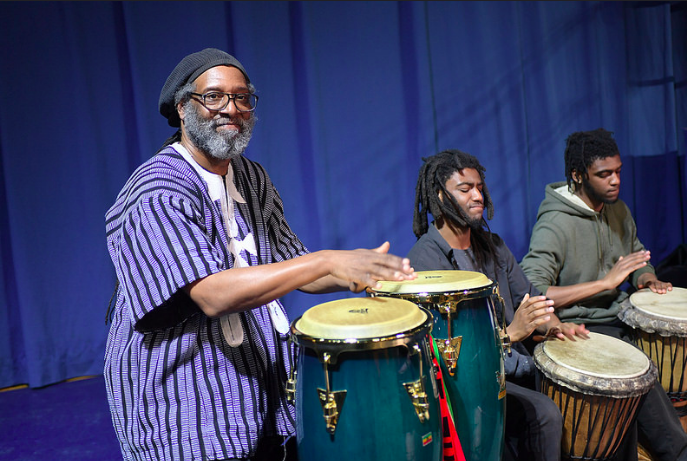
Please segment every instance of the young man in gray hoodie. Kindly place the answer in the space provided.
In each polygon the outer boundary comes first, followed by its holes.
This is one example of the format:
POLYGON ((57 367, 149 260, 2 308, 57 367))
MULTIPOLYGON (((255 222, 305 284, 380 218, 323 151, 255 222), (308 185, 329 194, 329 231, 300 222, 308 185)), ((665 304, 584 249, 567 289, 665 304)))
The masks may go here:
MULTIPOLYGON (((545 197, 539 208, 537 220, 532 232, 529 251, 520 264, 528 278, 541 292, 554 301, 557 316, 563 321, 584 324, 591 331, 610 335, 630 342, 630 329, 617 317, 621 302, 629 296, 619 288, 628 279, 635 288, 647 288, 662 294, 673 288, 671 284, 658 280, 650 263, 650 254, 639 241, 634 220, 627 205, 619 199, 621 162, 619 150, 610 132, 600 128, 592 131, 572 133, 568 138, 565 154, 566 181, 546 185, 545 197)), ((650 450, 657 460, 687 460, 687 437, 666 394, 658 382, 647 395, 638 416, 637 427, 642 445, 650 450)))

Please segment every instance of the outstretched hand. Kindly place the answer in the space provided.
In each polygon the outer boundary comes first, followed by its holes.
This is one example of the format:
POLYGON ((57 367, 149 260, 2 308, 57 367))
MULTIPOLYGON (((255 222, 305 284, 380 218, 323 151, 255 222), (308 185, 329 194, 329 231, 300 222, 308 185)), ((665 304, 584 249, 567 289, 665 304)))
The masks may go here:
POLYGON ((650 251, 639 251, 623 257, 621 256, 619 259, 607 274, 603 278, 607 289, 614 289, 623 283, 631 273, 647 265, 650 258, 650 251))
POLYGON ((390 246, 389 242, 385 242, 380 246, 373 249, 359 249, 347 251, 333 251, 331 260, 332 264, 330 271, 331 275, 345 281, 352 292, 356 293, 361 292, 367 287, 376 288, 380 280, 393 280, 398 281, 415 279, 417 277, 407 258, 402 258, 388 253, 390 246))

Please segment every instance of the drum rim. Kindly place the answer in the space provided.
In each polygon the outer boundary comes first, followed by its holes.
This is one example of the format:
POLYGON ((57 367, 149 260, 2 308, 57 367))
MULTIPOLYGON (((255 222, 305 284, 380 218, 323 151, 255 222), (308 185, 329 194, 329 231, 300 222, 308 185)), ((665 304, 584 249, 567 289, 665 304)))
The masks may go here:
MULTIPOLYGON (((546 341, 535 346, 533 356, 534 362, 538 370, 547 378, 555 383, 580 393, 590 395, 619 398, 636 397, 646 394, 655 383, 658 376, 657 368, 653 361, 647 358, 648 366, 644 373, 634 377, 603 377, 590 374, 585 375, 553 360, 543 348, 546 341)), ((636 350, 645 355, 640 349, 636 350)), ((635 347, 629 344, 630 347, 635 347)))
POLYGON ((662 336, 669 337, 667 336, 687 337, 687 318, 683 319, 673 318, 659 315, 644 310, 632 303, 632 294, 621 303, 620 310, 617 315, 619 319, 632 328, 639 329, 647 333, 656 333, 662 336))
MULTIPOLYGON (((478 274, 486 281, 486 283, 467 288, 459 288, 452 290, 431 290, 403 291, 377 290, 369 288, 367 293, 374 294, 378 294, 384 296, 390 294, 419 295, 441 294, 446 295, 481 289, 490 287, 496 283, 480 272, 475 271, 455 270, 437 270, 435 271, 420 271, 416 273, 419 275, 430 274, 449 273, 453 274, 462 272, 478 274)), ((396 283, 397 285, 406 289, 413 287, 412 281, 409 283, 389 281, 381 281, 381 283, 396 283)), ((450 282, 441 283, 442 286, 450 282)))
POLYGON ((296 327, 298 319, 292 323, 290 330, 291 337, 296 345, 313 350, 321 358, 327 352, 331 358, 330 363, 335 363, 339 354, 345 352, 360 352, 384 349, 400 346, 408 346, 414 344, 419 344, 431 331, 433 327, 433 318, 431 313, 428 309, 417 306, 426 316, 425 320, 420 324, 407 330, 399 332, 395 334, 376 337, 337 339, 315 337, 299 331, 296 327))
POLYGON ((458 303, 469 300, 486 298, 496 293, 498 289, 498 284, 492 281, 489 285, 458 291, 447 291, 408 293, 380 292, 370 292, 370 297, 390 297, 411 300, 417 304, 423 304, 432 305, 431 309, 440 310, 437 306, 443 305, 452 301, 458 303))

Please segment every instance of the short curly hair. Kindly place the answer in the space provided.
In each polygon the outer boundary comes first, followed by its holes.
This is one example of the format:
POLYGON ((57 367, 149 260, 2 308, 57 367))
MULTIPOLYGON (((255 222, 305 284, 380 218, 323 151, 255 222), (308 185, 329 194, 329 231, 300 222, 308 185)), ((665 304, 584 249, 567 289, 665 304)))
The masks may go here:
POLYGON ((602 128, 595 129, 597 130, 575 132, 568 136, 566 141, 565 158, 565 173, 568 186, 571 187, 574 182, 572 176, 573 171, 585 178, 588 173, 588 168, 592 165, 595 160, 619 155, 619 151, 616 143, 613 137, 613 133, 602 128))

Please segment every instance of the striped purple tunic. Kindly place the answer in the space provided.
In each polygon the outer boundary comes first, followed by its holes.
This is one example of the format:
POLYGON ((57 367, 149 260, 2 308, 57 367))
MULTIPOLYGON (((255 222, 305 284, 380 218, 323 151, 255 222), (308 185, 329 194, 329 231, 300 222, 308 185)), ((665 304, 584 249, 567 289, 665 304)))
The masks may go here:
MULTIPOLYGON (((169 147, 142 165, 133 173, 106 215, 107 244, 120 283, 105 358, 105 378, 114 425, 125 460, 210 460, 254 456, 259 438, 266 435, 295 435, 295 408, 286 402, 284 384, 289 372, 293 349, 287 345, 287 336, 273 329, 267 306, 240 313, 244 334, 243 343, 237 347, 229 346, 223 336, 219 319, 212 319, 203 314, 181 288, 194 281, 233 266, 219 204, 211 199, 205 182, 181 155, 169 147)), ((240 239, 253 232, 258 255, 243 254, 251 265, 273 263, 302 255, 308 252, 284 219, 282 201, 264 169, 258 164, 242 156, 232 161, 236 187, 247 202, 235 207, 240 239)))

